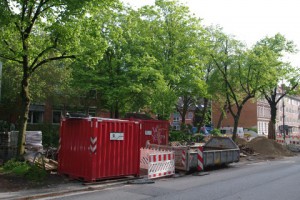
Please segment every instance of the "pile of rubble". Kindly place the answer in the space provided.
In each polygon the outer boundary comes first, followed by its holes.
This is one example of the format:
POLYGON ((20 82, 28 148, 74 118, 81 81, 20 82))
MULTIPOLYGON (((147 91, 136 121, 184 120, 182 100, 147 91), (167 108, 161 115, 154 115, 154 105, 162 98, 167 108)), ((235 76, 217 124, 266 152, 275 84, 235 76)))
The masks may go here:
POLYGON ((236 142, 238 145, 240 149, 241 155, 241 157, 262 155, 261 156, 277 158, 287 156, 293 156, 294 154, 289 150, 288 150, 286 146, 277 143, 276 141, 268 139, 265 137, 261 136, 255 138, 248 142, 247 140, 241 138, 237 138, 236 142))

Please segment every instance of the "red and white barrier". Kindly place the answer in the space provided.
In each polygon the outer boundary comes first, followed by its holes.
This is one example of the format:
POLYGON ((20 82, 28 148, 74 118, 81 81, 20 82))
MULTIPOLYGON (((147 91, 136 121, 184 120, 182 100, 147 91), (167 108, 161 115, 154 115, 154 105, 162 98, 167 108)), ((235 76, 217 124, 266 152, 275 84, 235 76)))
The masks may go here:
POLYGON ((182 150, 182 160, 181 161, 184 168, 186 168, 186 151, 184 150, 182 150))
POLYGON ((202 171, 204 170, 204 166, 203 162, 204 164, 203 159, 203 147, 201 146, 199 146, 197 150, 198 155, 197 156, 197 162, 198 160, 197 164, 198 162, 197 169, 198 171, 202 171))
POLYGON ((300 146, 300 136, 298 135, 286 135, 284 140, 283 136, 281 134, 277 134, 276 137, 276 141, 280 144, 286 144, 290 145, 289 144, 293 145, 300 146))
POLYGON ((175 155, 173 151, 162 151, 150 149, 146 149, 142 148, 141 151, 140 168, 147 169, 148 171, 148 177, 149 179, 172 175, 175 174, 175 155))

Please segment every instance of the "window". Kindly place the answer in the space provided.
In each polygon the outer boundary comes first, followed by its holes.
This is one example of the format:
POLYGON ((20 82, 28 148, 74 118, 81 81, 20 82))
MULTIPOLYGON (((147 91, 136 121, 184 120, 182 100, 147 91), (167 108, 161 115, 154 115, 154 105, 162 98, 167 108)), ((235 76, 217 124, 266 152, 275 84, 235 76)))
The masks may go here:
POLYGON ((180 130, 180 125, 174 125, 173 128, 175 130, 180 130))
POLYGON ((188 112, 188 119, 193 119, 193 112, 188 112))
POLYGON ((32 124, 35 123, 41 123, 43 122, 43 118, 44 112, 42 111, 29 111, 28 119, 28 123, 32 124))
POLYGON ((179 122, 180 120, 179 116, 175 116, 174 114, 173 121, 174 122, 179 122))
POLYGON ((61 111, 55 110, 52 112, 52 123, 60 123, 61 115, 61 111))

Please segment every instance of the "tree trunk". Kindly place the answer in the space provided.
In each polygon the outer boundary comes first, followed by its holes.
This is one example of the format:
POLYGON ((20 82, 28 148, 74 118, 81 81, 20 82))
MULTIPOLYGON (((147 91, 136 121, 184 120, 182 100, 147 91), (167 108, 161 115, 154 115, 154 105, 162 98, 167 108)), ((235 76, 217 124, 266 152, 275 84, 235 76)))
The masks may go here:
POLYGON ((201 114, 200 121, 198 126, 198 130, 201 130, 201 126, 202 128, 205 124, 205 118, 207 110, 208 103, 208 99, 206 98, 204 98, 204 103, 202 111, 201 109, 201 114))
POLYGON ((271 113, 271 117, 268 128, 269 128, 268 133, 268 138, 271 139, 275 140, 276 139, 275 135, 276 135, 275 131, 276 129, 275 124, 276 126, 276 120, 277 110, 276 103, 270 103, 272 104, 268 104, 270 105, 271 113))
POLYGON ((114 114, 114 109, 112 104, 110 107, 110 118, 113 118, 114 114))
POLYGON ((115 111, 114 118, 118 119, 119 117, 119 105, 117 100, 115 106, 115 111))
POLYGON ((237 135, 237 129, 240 116, 240 114, 242 110, 243 107, 238 107, 237 113, 234 117, 233 115, 234 121, 233 133, 232 137, 233 141, 236 141, 237 135))
POLYGON ((221 125, 225 115, 224 112, 226 112, 227 107, 227 103, 225 103, 223 107, 223 111, 222 109, 221 112, 216 128, 219 129, 221 128, 221 125))
POLYGON ((18 157, 24 154, 25 148, 25 137, 27 125, 29 110, 30 103, 29 92, 29 79, 28 74, 24 72, 23 81, 22 79, 21 88, 21 98, 22 100, 20 118, 20 125, 18 137, 18 146, 17 157, 18 157))

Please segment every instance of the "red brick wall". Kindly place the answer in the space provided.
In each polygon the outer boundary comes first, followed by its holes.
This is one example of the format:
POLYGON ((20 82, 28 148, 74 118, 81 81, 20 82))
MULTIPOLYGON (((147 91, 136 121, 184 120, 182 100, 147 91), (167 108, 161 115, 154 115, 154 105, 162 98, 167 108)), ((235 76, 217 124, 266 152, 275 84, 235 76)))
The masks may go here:
MULTIPOLYGON (((250 100, 244 106, 242 110, 241 115, 239 121, 239 127, 249 128, 252 127, 256 127, 257 125, 257 103, 250 100)), ((213 103, 212 106, 212 121, 214 126, 216 127, 218 123, 219 117, 220 119, 221 109, 219 104, 213 103)), ((221 128, 223 126, 232 126, 234 125, 232 116, 231 115, 229 111, 227 111, 225 116, 221 124, 221 128)), ((234 113, 235 111, 237 109, 234 109, 234 113)))

